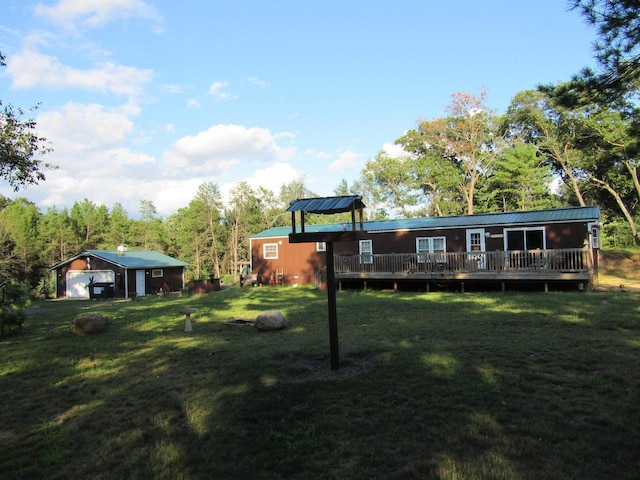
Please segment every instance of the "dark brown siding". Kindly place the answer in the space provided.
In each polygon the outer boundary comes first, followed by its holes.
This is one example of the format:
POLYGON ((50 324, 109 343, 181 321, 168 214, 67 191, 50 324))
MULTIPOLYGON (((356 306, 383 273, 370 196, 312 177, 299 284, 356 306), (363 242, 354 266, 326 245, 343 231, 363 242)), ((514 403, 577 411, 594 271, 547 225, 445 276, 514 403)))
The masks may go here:
MULTIPOLYGON (((289 244, 287 236, 277 238, 266 238, 252 239, 252 259, 253 273, 262 275, 265 283, 269 283, 269 278, 279 270, 284 270, 286 284, 300 283, 307 284, 314 282, 316 272, 327 263, 324 252, 316 252, 316 243, 289 244), (269 260, 263 259, 263 244, 278 243, 279 259, 269 260)), ((462 228, 413 231, 394 231, 369 234, 367 238, 372 240, 373 254, 406 253, 416 253, 416 238, 421 237, 445 236, 447 252, 462 252, 467 250, 467 228, 462 228)), ((587 223, 574 223, 543 225, 530 225, 530 227, 545 227, 547 249, 574 248, 582 248, 588 236, 587 223)), ((524 228, 525 226, 498 225, 483 228, 489 235, 485 237, 485 251, 504 250, 504 240, 505 228, 524 228)), ((335 255, 350 255, 359 253, 359 242, 335 242, 334 247, 335 255)))
POLYGON ((268 283, 271 277, 276 275, 279 270, 284 272, 284 281, 285 285, 314 283, 316 272, 326 265, 325 252, 317 252, 315 243, 305 243, 289 244, 287 236, 282 238, 262 239, 252 239, 252 257, 253 261, 252 268, 253 273, 261 275, 264 282, 268 283), (263 244, 278 244, 278 259, 263 259, 263 244))
POLYGON ((547 249, 568 248, 582 248, 588 239, 588 229, 586 223, 576 223, 572 224, 558 224, 548 226, 546 234, 547 238, 547 249))
MULTIPOLYGON (((163 277, 152 277, 152 269, 145 269, 145 286, 146 294, 157 294, 160 290, 165 280, 169 286, 169 291, 176 291, 182 289, 182 275, 183 267, 166 267, 160 269, 163 270, 163 277)), ((135 270, 129 270, 129 288, 130 292, 135 292, 135 270), (131 277, 133 277, 133 282, 131 281, 131 277)))

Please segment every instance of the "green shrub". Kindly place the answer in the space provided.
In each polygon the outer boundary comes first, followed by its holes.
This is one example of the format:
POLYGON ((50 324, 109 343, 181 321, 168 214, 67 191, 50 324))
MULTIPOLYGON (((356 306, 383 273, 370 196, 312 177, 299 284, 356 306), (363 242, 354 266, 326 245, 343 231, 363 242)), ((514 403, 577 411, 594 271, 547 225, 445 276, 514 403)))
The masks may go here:
POLYGON ((4 334, 5 326, 21 328, 26 318, 26 309, 30 303, 28 288, 22 283, 16 281, 13 281, 2 287, 2 305, 0 313, 0 321, 1 333, 4 334))
POLYGON ((605 223, 602 230, 602 247, 604 248, 627 247, 635 244, 631 229, 627 222, 611 222, 609 223, 605 223))

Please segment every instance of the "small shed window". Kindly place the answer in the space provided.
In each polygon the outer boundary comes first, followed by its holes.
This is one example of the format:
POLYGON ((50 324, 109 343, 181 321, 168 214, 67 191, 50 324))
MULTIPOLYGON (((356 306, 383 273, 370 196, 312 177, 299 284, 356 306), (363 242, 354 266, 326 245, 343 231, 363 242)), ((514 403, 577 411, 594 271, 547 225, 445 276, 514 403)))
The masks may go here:
POLYGON ((278 244, 276 243, 272 243, 268 244, 264 244, 263 247, 263 258, 266 259, 278 259, 278 244))
POLYGON ((326 250, 326 242, 316 242, 316 250, 319 252, 325 252, 326 250))
POLYGON ((163 269, 153 269, 152 272, 152 277, 155 278, 159 278, 163 277, 163 269))
POLYGON ((359 252, 361 257, 361 263, 368 264, 373 263, 373 256, 372 240, 360 240, 359 245, 359 252))
POLYGON ((592 226, 591 233, 591 247, 594 248, 600 248, 600 230, 598 226, 592 226))

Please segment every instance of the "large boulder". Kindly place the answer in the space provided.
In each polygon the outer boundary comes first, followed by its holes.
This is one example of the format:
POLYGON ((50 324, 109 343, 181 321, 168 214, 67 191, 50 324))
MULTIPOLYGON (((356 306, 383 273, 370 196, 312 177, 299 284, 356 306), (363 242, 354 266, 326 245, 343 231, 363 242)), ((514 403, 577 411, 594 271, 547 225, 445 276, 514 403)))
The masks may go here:
POLYGON ((256 328, 262 331, 270 331, 283 329, 286 325, 284 316, 281 311, 274 310, 261 312, 257 317, 255 323, 256 328))
POLYGON ((82 335, 106 332, 108 327, 108 318, 102 314, 96 313, 84 313, 77 316, 72 320, 71 327, 72 332, 77 335, 82 335))

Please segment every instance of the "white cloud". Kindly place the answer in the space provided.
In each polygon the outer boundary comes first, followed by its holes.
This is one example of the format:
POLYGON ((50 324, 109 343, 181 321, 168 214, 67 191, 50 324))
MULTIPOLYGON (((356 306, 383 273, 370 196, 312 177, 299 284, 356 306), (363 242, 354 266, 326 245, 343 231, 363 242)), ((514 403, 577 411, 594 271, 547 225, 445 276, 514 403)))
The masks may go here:
MULTIPOLYGON (((272 165, 254 171, 251 176, 242 179, 254 189, 262 187, 272 191, 277 195, 282 185, 289 183, 295 180, 299 180, 303 178, 303 174, 287 162, 277 162, 272 165)), ((227 201, 230 197, 230 192, 237 186, 239 182, 230 182, 219 187, 224 200, 227 201)))
POLYGON ((95 203, 111 207, 117 201, 123 203, 128 210, 139 201, 138 192, 149 183, 153 184, 161 178, 156 158, 144 153, 133 151, 127 146, 127 142, 135 127, 128 115, 132 110, 126 105, 119 108, 109 108, 96 104, 82 104, 69 102, 59 110, 41 113, 36 119, 40 133, 50 141, 55 149, 45 157, 48 162, 58 165, 59 169, 45 172, 47 179, 43 184, 28 188, 43 206, 68 206, 87 197, 95 203), (139 180, 144 177, 144 183, 139 180), (129 199, 131 204, 126 204, 129 199))
POLYGON ((111 0, 107 1, 69 0, 60 0, 57 4, 50 6, 40 3, 35 6, 35 14, 47 18, 53 22, 69 27, 75 23, 91 27, 102 25, 114 19, 121 18, 139 17, 159 22, 161 21, 161 16, 155 8, 141 0, 111 0))
POLYGON ((401 145, 390 143, 385 143, 382 148, 382 149, 389 157, 394 158, 403 158, 408 157, 411 155, 405 151, 401 145))
POLYGON ((73 68, 61 63, 57 58, 34 51, 27 50, 12 56, 7 63, 7 72, 12 78, 12 86, 16 88, 32 88, 38 86, 44 86, 54 88, 78 88, 95 91, 133 96, 138 95, 142 89, 142 85, 150 81, 153 75, 152 70, 117 65, 109 62, 95 68, 84 70, 73 68))
POLYGON ((304 152, 306 156, 311 156, 321 160, 331 158, 331 154, 324 152, 317 152, 312 149, 308 149, 304 152))
POLYGON ((133 123, 123 111, 117 108, 110 109, 98 104, 82 104, 70 102, 57 111, 44 112, 38 116, 38 127, 45 137, 54 142, 55 138, 56 151, 60 151, 60 145, 71 144, 83 145, 83 149, 98 148, 102 149, 116 145, 120 145, 133 130, 133 123))
POLYGON ((194 108, 199 109, 201 106, 198 100, 194 98, 192 98, 187 100, 187 108, 194 108))
POLYGON ((178 140, 164 156, 164 166, 167 174, 177 168, 185 169, 190 172, 220 176, 227 172, 230 167, 241 161, 248 162, 261 162, 284 161, 289 160, 295 153, 295 147, 282 148, 276 142, 277 135, 273 135, 269 130, 255 127, 249 128, 239 125, 215 125, 206 130, 195 135, 185 136, 178 140))
POLYGON ((238 98, 237 97, 225 91, 229 86, 229 82, 215 82, 211 84, 209 89, 208 94, 212 96, 217 100, 221 101, 225 101, 230 100, 238 98))
POLYGON ((171 94, 179 94, 183 92, 183 88, 179 85, 173 84, 165 84, 160 86, 160 90, 163 92, 171 94))
POLYGON ((256 77, 251 76, 246 79, 253 85, 263 88, 269 87, 267 86, 271 85, 265 81, 260 79, 256 77))
POLYGON ((339 173, 352 169, 357 168, 357 160, 364 155, 358 154, 350 150, 346 150, 340 154, 339 158, 330 164, 328 168, 329 172, 335 173, 339 173))

